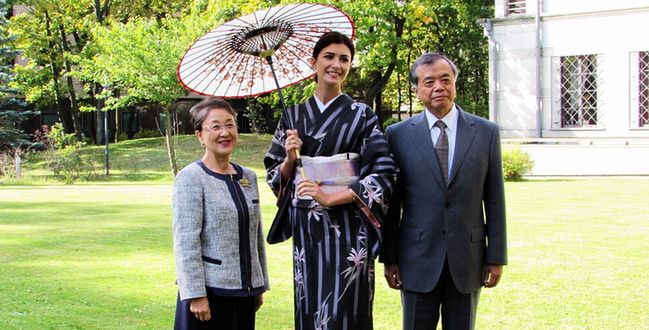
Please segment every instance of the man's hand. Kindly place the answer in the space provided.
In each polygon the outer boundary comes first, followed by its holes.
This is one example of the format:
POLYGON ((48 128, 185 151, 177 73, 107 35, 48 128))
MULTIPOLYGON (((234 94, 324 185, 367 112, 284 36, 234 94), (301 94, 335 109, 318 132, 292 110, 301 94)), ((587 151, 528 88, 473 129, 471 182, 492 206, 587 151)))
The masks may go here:
POLYGON ((401 289, 401 282, 400 277, 399 268, 397 264, 384 264, 384 275, 389 286, 391 288, 399 290, 401 289))
POLYGON ((195 317, 201 321, 209 321, 211 318, 211 312, 209 306, 209 302, 207 297, 202 297, 196 298, 191 299, 190 304, 190 310, 195 316, 195 317))
POLYGON ((490 288, 494 287, 498 284, 503 272, 503 266, 501 265, 490 264, 486 264, 484 273, 484 287, 490 288))

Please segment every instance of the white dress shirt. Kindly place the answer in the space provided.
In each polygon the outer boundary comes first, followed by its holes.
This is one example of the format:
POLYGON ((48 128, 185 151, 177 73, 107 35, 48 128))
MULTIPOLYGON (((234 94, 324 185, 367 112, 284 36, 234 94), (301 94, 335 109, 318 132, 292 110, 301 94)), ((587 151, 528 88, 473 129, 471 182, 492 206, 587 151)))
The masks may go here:
MULTIPOLYGON (((454 155, 456 136, 457 130, 457 126, 459 113, 454 103, 451 109, 441 120, 446 124, 446 129, 445 129, 448 139, 449 148, 448 153, 448 168, 447 179, 449 178, 454 155)), ((431 137, 434 147, 436 144, 439 136, 441 132, 439 127, 434 126, 438 119, 429 111, 425 109, 425 114, 427 119, 431 137)))

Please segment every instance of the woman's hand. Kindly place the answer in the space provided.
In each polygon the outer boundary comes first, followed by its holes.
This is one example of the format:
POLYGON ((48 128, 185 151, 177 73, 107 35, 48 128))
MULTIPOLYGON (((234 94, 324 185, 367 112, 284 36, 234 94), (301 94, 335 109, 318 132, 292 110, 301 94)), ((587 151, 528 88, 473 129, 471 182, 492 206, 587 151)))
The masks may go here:
POLYGON ((284 146, 286 153, 286 158, 285 162, 288 161, 291 166, 295 161, 297 157, 296 154, 296 150, 300 151, 302 144, 302 142, 300 138, 297 130, 293 129, 294 130, 286 130, 286 135, 287 135, 284 146))
POLYGON ((321 205, 325 207, 331 206, 329 200, 330 195, 325 193, 321 190, 320 186, 310 179, 306 179, 300 181, 297 186, 297 192, 299 196, 310 196, 317 202, 321 205))
POLYGON ((297 192, 299 196, 310 196, 321 205, 325 207, 329 207, 347 204, 354 202, 355 194, 349 189, 339 191, 330 193, 326 193, 322 191, 319 184, 310 179, 306 179, 299 182, 297 186, 297 192))
POLYGON ((263 294, 259 294, 259 295, 255 297, 255 311, 258 311, 260 309, 264 302, 263 298, 263 294))
POLYGON ((298 130, 287 130, 286 133, 287 135, 284 146, 285 147, 286 157, 280 168, 282 184, 286 184, 287 182, 292 176, 294 165, 297 158, 296 151, 301 149, 302 142, 298 135, 298 130))
POLYGON ((190 304, 190 310, 195 316, 195 317, 201 321, 209 321, 211 318, 211 312, 209 306, 209 302, 207 297, 202 297, 196 298, 191 299, 190 304))

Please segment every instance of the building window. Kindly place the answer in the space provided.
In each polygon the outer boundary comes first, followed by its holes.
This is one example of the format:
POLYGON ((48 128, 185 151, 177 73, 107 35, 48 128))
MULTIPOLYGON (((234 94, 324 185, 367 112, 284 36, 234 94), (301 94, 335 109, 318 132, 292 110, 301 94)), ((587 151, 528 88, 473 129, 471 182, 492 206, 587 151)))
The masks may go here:
POLYGON ((596 127, 598 124, 598 109, 599 105, 598 98, 598 59, 597 55, 580 55, 578 56, 564 56, 560 57, 560 126, 565 128, 584 127, 596 127))
POLYGON ((507 0, 506 3, 506 15, 508 15, 525 14, 526 10, 526 0, 507 0))
POLYGON ((638 127, 649 127, 649 51, 638 52, 638 123, 638 127))

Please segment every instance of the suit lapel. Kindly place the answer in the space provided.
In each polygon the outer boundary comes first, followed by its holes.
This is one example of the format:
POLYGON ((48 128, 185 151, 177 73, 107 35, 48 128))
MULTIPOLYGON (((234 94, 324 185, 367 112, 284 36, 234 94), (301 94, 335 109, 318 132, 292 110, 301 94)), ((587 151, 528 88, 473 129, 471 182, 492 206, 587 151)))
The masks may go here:
POLYGON ((433 174, 438 184, 445 188, 446 186, 442 176, 440 167, 431 138, 430 132, 425 114, 422 112, 411 124, 413 127, 411 136, 413 145, 417 146, 414 150, 424 155, 425 162, 433 174))
POLYGON ((449 182, 449 186, 454 179, 472 144, 476 133, 476 129, 472 120, 457 106, 459 114, 458 115, 458 125, 456 135, 455 149, 454 153, 449 182))

